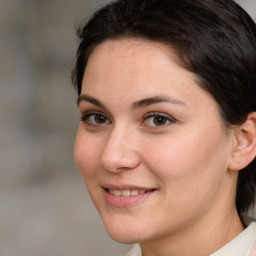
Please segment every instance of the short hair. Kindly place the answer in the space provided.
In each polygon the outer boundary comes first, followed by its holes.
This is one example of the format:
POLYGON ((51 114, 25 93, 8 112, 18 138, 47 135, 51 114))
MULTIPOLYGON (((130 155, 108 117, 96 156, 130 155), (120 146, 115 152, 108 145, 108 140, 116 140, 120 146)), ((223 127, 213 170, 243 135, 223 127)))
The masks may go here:
MULTIPOLYGON (((218 104, 221 116, 227 127, 242 124, 250 112, 256 111, 256 25, 250 16, 236 3, 232 0, 118 0, 110 3, 96 12, 85 25, 78 28, 77 32, 80 42, 76 57, 76 63, 72 73, 72 80, 80 96, 83 76, 88 59, 94 48, 107 39, 132 38, 139 38, 162 43, 170 47, 178 56, 181 66, 194 73, 198 80, 198 85, 212 95, 218 104)), ((236 207, 240 217, 247 212, 254 204, 256 189, 256 158, 247 167, 239 171, 236 193, 236 207)))

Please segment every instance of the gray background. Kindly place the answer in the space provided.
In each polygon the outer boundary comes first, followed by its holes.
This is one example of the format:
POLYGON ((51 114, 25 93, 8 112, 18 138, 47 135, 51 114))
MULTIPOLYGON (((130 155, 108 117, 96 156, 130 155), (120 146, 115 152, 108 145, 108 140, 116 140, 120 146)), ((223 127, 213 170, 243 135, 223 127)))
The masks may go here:
MULTIPOLYGON (((90 201, 82 179, 74 164, 73 157, 73 147, 79 116, 75 103, 76 95, 70 81, 70 72, 74 63, 74 56, 77 43, 75 36, 74 26, 91 13, 96 7, 101 6, 104 1, 76 0, 0 0, 0 7, 0 181, 0 256, 43 256, 47 255, 52 256, 116 256, 122 254, 128 247, 114 242, 109 238, 103 228, 99 217, 90 201)), ((241 0, 240 2, 256 19, 256 0, 241 0)))

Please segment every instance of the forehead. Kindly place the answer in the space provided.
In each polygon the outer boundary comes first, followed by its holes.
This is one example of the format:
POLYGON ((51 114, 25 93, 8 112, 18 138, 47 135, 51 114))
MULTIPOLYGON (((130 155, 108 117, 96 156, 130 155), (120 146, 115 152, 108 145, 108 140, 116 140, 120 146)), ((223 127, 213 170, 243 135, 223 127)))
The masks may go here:
POLYGON ((88 88, 91 84, 104 86, 102 84, 110 83, 113 87, 117 87, 129 83, 129 87, 143 87, 149 89, 149 85, 153 85, 158 88, 162 82, 166 83, 163 78, 167 78, 169 75, 168 83, 173 83, 179 80, 178 77, 185 77, 195 81, 196 79, 195 75, 181 67, 178 63, 178 59, 174 53, 170 48, 163 44, 140 39, 120 39, 116 40, 106 40, 95 48, 89 57, 85 71, 84 76, 82 89, 88 88))
POLYGON ((153 59, 161 56, 162 59, 169 60, 170 58, 178 64, 179 60, 174 50, 169 46, 163 43, 159 42, 151 41, 146 39, 140 38, 120 38, 112 40, 108 39, 96 46, 89 56, 88 61, 92 62, 92 59, 97 59, 95 58, 100 57, 102 61, 105 60, 114 55, 117 62, 119 59, 123 62, 127 57, 135 62, 143 55, 149 57, 149 55, 153 59))

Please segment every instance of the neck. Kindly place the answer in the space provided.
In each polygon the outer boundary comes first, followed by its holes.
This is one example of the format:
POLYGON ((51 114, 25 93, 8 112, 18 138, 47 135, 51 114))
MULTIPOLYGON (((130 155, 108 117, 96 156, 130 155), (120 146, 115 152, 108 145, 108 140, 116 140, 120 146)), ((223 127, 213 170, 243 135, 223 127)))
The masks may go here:
POLYGON ((204 256, 209 255, 213 253, 226 244, 232 240, 240 233, 245 229, 235 208, 231 213, 230 210, 228 215, 223 212, 219 212, 219 216, 225 216, 221 219, 217 219, 215 222, 209 221, 217 218, 210 218, 213 216, 209 216, 203 220, 192 224, 184 230, 180 230, 169 235, 159 239, 155 241, 150 241, 142 242, 141 245, 143 256, 193 256, 195 255, 200 256, 204 256))

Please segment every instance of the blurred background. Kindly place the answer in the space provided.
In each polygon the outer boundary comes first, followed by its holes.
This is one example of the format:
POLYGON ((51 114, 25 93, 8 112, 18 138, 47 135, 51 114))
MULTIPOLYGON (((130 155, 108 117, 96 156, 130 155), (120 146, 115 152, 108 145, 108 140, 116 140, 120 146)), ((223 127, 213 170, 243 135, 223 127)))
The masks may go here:
MULTIPOLYGON (((79 0, 0 0, 0 7, 0 256, 28 256, 32 255, 43 256, 47 255, 62 256, 119 256, 125 252, 129 246, 116 243, 109 238, 104 230, 100 219, 89 198, 81 176, 75 166, 73 159, 73 149, 76 131, 79 121, 79 115, 76 105, 76 94, 71 84, 70 76, 77 44, 74 26, 107 1, 79 0)), ((256 0, 240 0, 239 3, 256 19, 256 0)))

